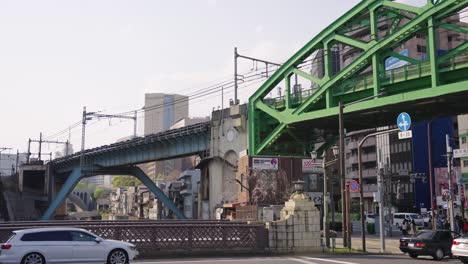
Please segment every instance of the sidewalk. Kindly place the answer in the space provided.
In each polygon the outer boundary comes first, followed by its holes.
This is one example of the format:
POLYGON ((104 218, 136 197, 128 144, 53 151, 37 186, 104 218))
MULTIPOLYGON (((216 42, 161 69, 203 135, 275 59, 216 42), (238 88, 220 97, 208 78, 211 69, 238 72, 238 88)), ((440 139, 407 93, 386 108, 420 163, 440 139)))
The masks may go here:
MULTIPOLYGON (((380 237, 373 235, 366 235, 366 253, 376 253, 399 254, 403 254, 399 248, 399 237, 389 237, 385 238, 385 252, 381 252, 381 248, 380 237)), ((351 248, 353 249, 362 251, 362 242, 360 235, 352 235, 351 248)), ((343 248, 343 238, 339 236, 336 240, 336 248, 343 248)))

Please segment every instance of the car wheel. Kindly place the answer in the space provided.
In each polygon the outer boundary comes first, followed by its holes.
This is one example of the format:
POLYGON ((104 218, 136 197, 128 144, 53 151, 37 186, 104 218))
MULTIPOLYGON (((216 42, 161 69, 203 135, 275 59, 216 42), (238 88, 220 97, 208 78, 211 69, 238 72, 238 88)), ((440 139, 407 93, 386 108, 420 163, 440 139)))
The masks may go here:
POLYGON ((41 254, 34 252, 35 253, 30 253, 24 256, 21 262, 21 264, 46 264, 45 259, 41 254))
POLYGON ((444 253, 442 249, 438 248, 435 252, 433 256, 434 260, 440 260, 444 257, 444 253))
POLYGON ((125 264, 129 263, 128 255, 127 254, 124 250, 118 249, 111 251, 108 257, 107 263, 110 264, 125 264))
POLYGON ((468 258, 466 257, 461 257, 458 259, 460 259, 462 263, 467 264, 468 264, 468 258))
POLYGON ((409 253, 409 256, 412 258, 416 258, 419 256, 417 254, 413 253, 409 253))

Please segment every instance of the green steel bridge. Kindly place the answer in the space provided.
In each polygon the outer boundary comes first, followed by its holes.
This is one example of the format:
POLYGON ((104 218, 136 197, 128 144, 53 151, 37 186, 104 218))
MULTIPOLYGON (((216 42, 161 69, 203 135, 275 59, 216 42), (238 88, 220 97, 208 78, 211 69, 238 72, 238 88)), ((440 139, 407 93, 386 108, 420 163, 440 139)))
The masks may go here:
POLYGON ((442 115, 448 115, 468 112, 468 44, 466 40, 468 35, 468 23, 462 22, 468 5, 468 0, 430 0, 421 8, 387 0, 363 0, 309 42, 286 62, 249 99, 249 150, 251 155, 307 155, 317 141, 334 141, 338 132, 338 115, 340 102, 345 105, 344 116, 346 130, 352 130, 394 124, 399 112, 406 111, 416 120, 442 115), (285 90, 283 96, 271 97, 272 91, 281 86, 285 90), (309 84, 310 88, 302 90, 294 83, 309 84), (389 59, 398 62, 398 66, 389 65, 389 59))

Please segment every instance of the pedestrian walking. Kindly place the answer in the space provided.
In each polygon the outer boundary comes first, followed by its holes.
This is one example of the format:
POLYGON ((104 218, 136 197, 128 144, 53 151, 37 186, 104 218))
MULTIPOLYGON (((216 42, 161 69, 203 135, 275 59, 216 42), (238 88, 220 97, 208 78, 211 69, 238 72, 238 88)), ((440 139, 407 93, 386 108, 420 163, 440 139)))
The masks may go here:
POLYGON ((404 236, 407 236, 408 235, 407 228, 407 221, 408 220, 404 219, 400 228, 402 232, 403 237, 404 236))
POLYGON ((463 234, 464 232, 464 221, 463 217, 459 217, 458 220, 458 232, 459 234, 463 234))
POLYGON ((415 235, 417 230, 417 228, 416 224, 414 220, 411 220, 410 225, 411 233, 409 234, 414 235, 415 235))

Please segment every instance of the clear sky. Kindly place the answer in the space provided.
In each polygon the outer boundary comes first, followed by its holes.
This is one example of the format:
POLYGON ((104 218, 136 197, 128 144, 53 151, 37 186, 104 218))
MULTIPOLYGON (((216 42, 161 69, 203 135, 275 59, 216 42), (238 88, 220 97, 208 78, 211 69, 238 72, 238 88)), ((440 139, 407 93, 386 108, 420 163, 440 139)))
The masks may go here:
MULTIPOLYGON (((2 0, 0 4, 0 91, 1 104, 0 123, 0 147, 10 147, 25 152, 28 138, 38 139, 40 131, 47 136, 59 131, 80 120, 83 105, 90 111, 105 111, 111 113, 140 109, 144 101, 144 92, 159 92, 187 94, 233 76, 233 48, 237 46, 241 54, 277 62, 283 62, 308 41, 345 12, 357 4, 360 0, 255 0, 175 0, 171 1, 153 0, 40 0, 2 0)), ((132 123, 115 120, 109 121, 104 120, 88 128, 87 147, 108 144, 132 133, 132 123)), ((190 116, 208 116, 213 108, 221 105, 220 93, 190 103, 190 116)), ((75 150, 79 149, 81 131, 78 127, 72 131, 71 137, 75 150)), ((252 86, 241 93, 241 102, 246 102, 249 94, 259 86, 252 86)), ((242 73, 252 67, 251 63, 244 62, 240 65, 242 73)), ((53 140, 65 140, 69 137, 67 133, 53 140)), ((232 97, 232 89, 227 89, 226 100, 232 97)), ((45 146, 46 150, 55 151, 54 147, 45 146)), ((142 131, 141 121, 138 130, 142 131)))

